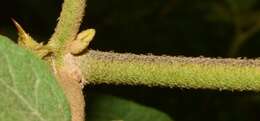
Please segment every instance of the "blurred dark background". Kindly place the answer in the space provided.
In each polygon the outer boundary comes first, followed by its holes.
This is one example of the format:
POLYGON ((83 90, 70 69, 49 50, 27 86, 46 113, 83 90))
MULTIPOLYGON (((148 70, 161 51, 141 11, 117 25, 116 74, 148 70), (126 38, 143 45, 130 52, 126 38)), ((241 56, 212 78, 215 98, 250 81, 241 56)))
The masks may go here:
MULTIPOLYGON (((143 54, 152 53, 156 55, 172 55, 220 57, 240 57, 255 58, 260 56, 260 33, 260 1, 254 0, 161 0, 92 0, 88 0, 88 6, 86 9, 86 14, 81 29, 91 28, 95 28, 97 31, 96 37, 89 47, 104 51, 127 52, 139 54, 143 54)), ((208 90, 192 90, 176 89, 136 87, 99 85, 88 87, 88 93, 97 92, 107 93, 131 99, 143 104, 153 106, 164 111, 178 121, 259 121, 260 107, 260 99, 258 93, 248 92, 230 92, 228 91, 220 92, 208 90)), ((57 18, 61 9, 62 0, 2 0, 0 4, 0 34, 5 35, 16 41, 16 31, 10 18, 13 18, 19 22, 30 35, 39 40, 44 41, 50 37, 57 22, 57 18)))

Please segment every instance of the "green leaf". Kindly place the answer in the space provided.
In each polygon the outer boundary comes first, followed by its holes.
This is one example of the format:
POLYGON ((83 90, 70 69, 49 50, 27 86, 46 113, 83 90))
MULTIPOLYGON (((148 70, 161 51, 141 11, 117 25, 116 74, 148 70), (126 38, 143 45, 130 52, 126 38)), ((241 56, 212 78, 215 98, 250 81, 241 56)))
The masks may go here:
POLYGON ((0 94, 0 121, 70 121, 71 115, 70 116, 69 106, 61 87, 58 84, 47 65, 39 58, 35 56, 26 50, 19 47, 7 38, 0 35, 0 94))
POLYGON ((142 105, 128 100, 113 96, 96 94, 90 94, 92 95, 88 95, 88 102, 89 100, 88 107, 87 115, 88 117, 88 121, 173 121, 168 115, 153 108, 142 105))

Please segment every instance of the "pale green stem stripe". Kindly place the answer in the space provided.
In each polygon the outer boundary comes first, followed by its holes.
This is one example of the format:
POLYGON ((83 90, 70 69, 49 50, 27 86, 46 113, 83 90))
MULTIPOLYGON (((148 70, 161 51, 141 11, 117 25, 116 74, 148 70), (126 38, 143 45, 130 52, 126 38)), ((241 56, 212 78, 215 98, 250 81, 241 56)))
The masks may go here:
POLYGON ((224 90, 237 90, 241 91, 245 90, 252 91, 260 91, 260 60, 238 59, 216 59, 200 57, 195 58, 187 57, 178 57, 160 56, 144 55, 124 54, 120 54, 109 52, 101 52, 92 50, 85 55, 80 57, 81 64, 80 66, 83 72, 86 79, 89 83, 96 84, 103 84, 101 83, 110 84, 137 85, 157 86, 168 87, 193 88, 211 89, 224 90))
POLYGON ((66 42, 74 40, 78 32, 84 13, 85 8, 86 0, 64 0, 63 6, 62 7, 62 11, 59 18, 59 21, 55 29, 55 31, 51 38, 50 39, 49 46, 50 46, 57 49, 61 49, 64 45, 66 42))

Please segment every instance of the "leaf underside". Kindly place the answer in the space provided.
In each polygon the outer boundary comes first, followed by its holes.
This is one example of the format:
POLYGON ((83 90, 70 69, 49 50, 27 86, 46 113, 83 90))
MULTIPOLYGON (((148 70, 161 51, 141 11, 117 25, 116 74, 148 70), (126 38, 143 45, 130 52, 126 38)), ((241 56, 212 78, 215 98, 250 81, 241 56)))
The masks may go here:
POLYGON ((68 103, 62 89, 58 84, 47 65, 41 60, 26 50, 19 47, 7 38, 0 35, 0 98, 0 120, 3 121, 70 121, 71 118, 68 103))
POLYGON ((88 96, 88 102, 89 100, 88 107, 88 115, 88 121, 173 121, 168 115, 153 108, 149 107, 139 104, 135 103, 135 102, 124 99, 118 97, 102 94, 91 94, 89 95, 88 96))

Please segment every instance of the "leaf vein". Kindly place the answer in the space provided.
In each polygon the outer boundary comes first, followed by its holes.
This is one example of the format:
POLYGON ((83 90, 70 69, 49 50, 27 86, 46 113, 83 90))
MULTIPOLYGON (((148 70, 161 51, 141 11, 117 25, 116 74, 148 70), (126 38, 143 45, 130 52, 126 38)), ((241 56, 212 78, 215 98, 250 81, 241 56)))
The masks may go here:
POLYGON ((35 115, 42 121, 46 121, 40 114, 37 110, 33 108, 23 96, 17 91, 11 87, 7 84, 1 79, 0 81, 3 85, 17 96, 29 109, 30 110, 33 112, 34 112, 35 115))
POLYGON ((4 59, 6 62, 8 68, 9 74, 11 77, 11 81, 13 82, 14 88, 13 88, 7 84, 2 80, 1 81, 3 85, 17 96, 29 109, 30 110, 42 121, 46 121, 35 108, 33 108, 30 104, 18 91, 18 89, 16 85, 15 79, 16 75, 15 77, 14 72, 12 68, 13 68, 11 64, 10 64, 8 60, 10 60, 8 55, 4 53, 2 53, 5 59, 4 59))

